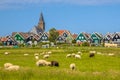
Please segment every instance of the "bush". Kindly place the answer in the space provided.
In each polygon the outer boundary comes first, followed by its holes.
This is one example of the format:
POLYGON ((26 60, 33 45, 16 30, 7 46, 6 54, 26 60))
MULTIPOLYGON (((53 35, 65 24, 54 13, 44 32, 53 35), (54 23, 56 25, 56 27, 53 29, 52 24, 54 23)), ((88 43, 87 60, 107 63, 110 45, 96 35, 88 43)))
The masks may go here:
POLYGON ((88 42, 84 42, 83 41, 82 46, 90 46, 90 43, 88 42))

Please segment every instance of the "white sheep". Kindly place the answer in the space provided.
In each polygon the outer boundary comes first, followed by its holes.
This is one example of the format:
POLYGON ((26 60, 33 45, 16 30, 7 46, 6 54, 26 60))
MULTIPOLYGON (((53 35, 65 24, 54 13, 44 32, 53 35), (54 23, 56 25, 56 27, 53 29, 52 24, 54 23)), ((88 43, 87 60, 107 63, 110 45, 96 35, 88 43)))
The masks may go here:
POLYGON ((28 56, 30 54, 25 53, 27 54, 24 54, 24 56, 28 56))
POLYGON ((114 56, 114 53, 109 53, 108 55, 110 56, 114 56))
POLYGON ((71 54, 67 54, 66 57, 67 59, 67 57, 71 57, 72 55, 71 54))
POLYGON ((7 67, 9 68, 5 68, 5 70, 12 71, 21 69, 20 68, 20 66, 16 65, 12 65, 12 66, 7 67))
POLYGON ((4 66, 4 68, 7 68, 13 65, 12 63, 5 63, 4 66))
POLYGON ((39 56, 39 53, 35 53, 34 56, 39 56))
POLYGON ((45 60, 38 60, 36 63, 37 66, 45 66, 47 61, 45 60))
POLYGON ((7 55, 11 52, 6 52, 3 54, 7 55))
POLYGON ((73 70, 75 70, 76 66, 75 63, 71 63, 70 65, 70 69, 73 70))
POLYGON ((77 54, 76 53, 75 58, 81 59, 81 56, 77 54))
POLYGON ((50 55, 47 54, 42 57, 44 58, 49 58, 50 55))
POLYGON ((46 53, 50 54, 53 52, 50 51, 46 53))
POLYGON ((38 60, 39 58, 39 56, 35 56, 35 59, 38 60))
POLYGON ((75 57, 76 54, 74 53, 70 54, 73 56, 71 57, 75 57))
POLYGON ((45 64, 47 66, 51 66, 51 62, 46 61, 45 64))

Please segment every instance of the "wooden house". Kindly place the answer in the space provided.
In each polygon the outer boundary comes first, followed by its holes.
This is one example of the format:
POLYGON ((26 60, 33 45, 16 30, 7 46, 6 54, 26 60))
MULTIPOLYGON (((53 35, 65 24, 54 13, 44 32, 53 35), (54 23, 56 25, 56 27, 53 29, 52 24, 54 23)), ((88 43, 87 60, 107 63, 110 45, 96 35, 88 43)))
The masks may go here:
POLYGON ((45 32, 42 34, 41 35, 39 39, 40 42, 49 42, 49 34, 45 32))
POLYGON ((73 38, 71 33, 69 32, 71 31, 65 30, 57 30, 57 31, 59 34, 58 38, 56 40, 57 44, 58 42, 61 43, 72 43, 73 38))
POLYGON ((120 33, 117 32, 113 34, 112 42, 116 44, 120 44, 120 33))
POLYGON ((16 43, 14 39, 10 36, 5 36, 7 37, 1 37, 1 41, 4 46, 11 46, 16 45, 16 43))
POLYGON ((112 34, 111 33, 107 33, 103 38, 103 42, 106 43, 112 43, 112 34))
POLYGON ((90 35, 90 34, 83 32, 82 32, 77 36, 76 41, 77 43, 82 42, 91 42, 90 35))
POLYGON ((96 33, 93 33, 91 34, 92 44, 99 45, 100 45, 102 41, 102 37, 103 38, 101 34, 94 32, 96 33))

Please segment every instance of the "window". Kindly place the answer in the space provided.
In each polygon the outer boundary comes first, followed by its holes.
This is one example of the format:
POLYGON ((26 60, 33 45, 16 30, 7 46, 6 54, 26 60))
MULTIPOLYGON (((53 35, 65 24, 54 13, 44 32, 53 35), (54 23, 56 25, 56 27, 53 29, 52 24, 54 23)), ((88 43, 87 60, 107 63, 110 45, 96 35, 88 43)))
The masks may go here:
POLYGON ((78 38, 81 39, 81 37, 78 38))
POLYGON ((44 37, 41 38, 44 39, 44 37))
POLYGON ((47 37, 44 38, 47 39, 47 37))
POLYGON ((18 39, 21 39, 19 36, 18 39))
POLYGON ((83 39, 84 39, 84 37, 80 37, 83 39))

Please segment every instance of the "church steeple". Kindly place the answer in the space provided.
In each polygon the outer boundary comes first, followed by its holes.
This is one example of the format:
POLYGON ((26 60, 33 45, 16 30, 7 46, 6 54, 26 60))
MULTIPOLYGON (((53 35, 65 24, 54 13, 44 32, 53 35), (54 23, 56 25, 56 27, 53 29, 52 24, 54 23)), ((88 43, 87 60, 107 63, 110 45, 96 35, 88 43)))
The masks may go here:
POLYGON ((39 28, 43 33, 45 30, 45 24, 42 12, 40 15, 38 26, 38 30, 39 28))

